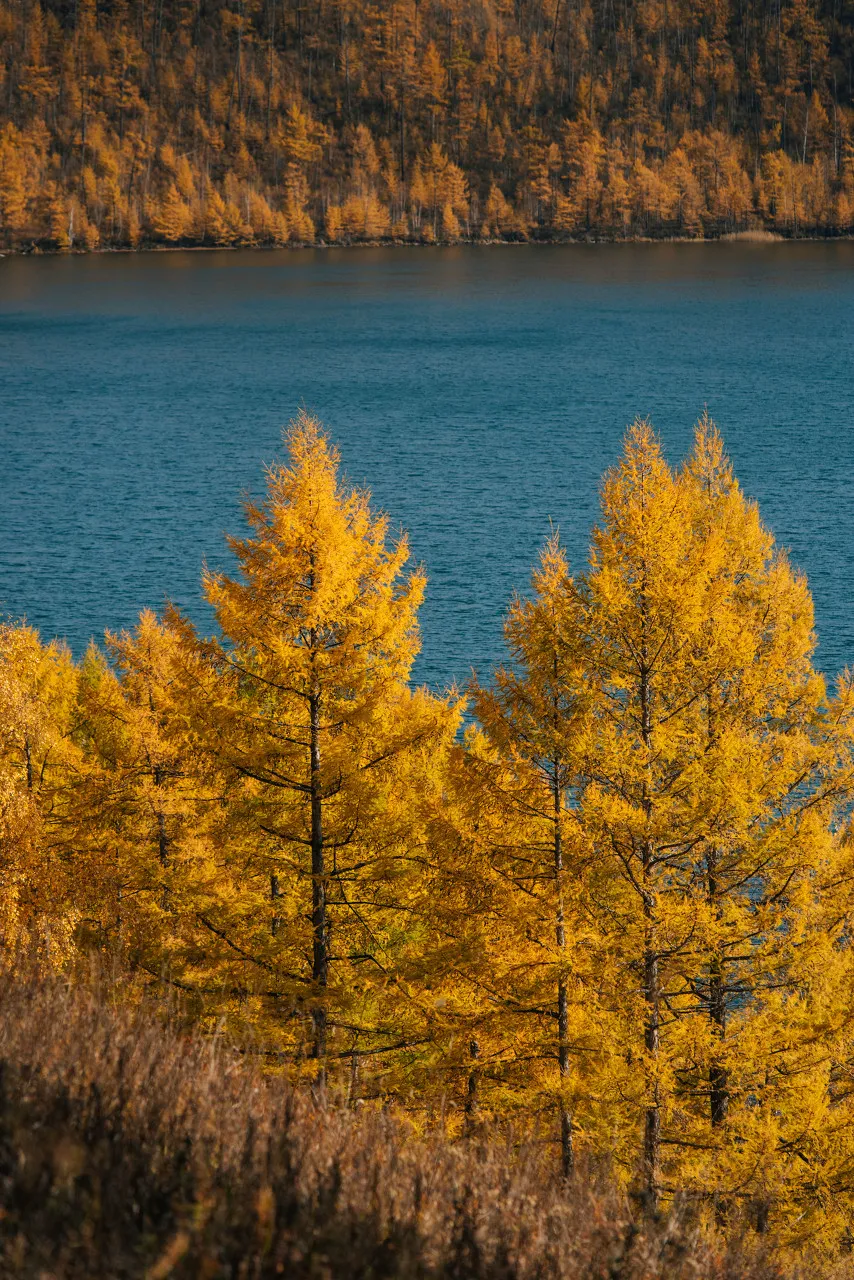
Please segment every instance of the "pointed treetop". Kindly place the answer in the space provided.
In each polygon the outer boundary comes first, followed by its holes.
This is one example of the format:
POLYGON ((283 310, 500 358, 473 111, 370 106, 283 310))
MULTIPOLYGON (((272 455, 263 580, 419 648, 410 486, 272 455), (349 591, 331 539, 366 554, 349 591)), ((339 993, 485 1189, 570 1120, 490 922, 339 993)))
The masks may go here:
POLYGON ((639 573, 650 558, 661 563, 670 559, 683 538, 687 512, 675 478, 663 454, 660 440, 649 419, 637 417, 627 429, 620 461, 606 472, 601 491, 601 522, 593 531, 591 564, 617 563, 625 559, 636 562, 639 573))
POLYGON ((644 507, 652 495, 672 485, 672 473, 664 458, 660 439, 649 419, 637 416, 624 434, 622 455, 618 463, 606 471, 602 487, 602 507, 607 520, 620 510, 633 507, 638 503, 644 507))
POLYGON ((738 488, 738 483, 734 476, 731 461, 726 453, 722 435, 705 407, 695 426, 693 452, 685 463, 684 472, 702 486, 708 495, 724 495, 738 488))
POLYGON ((637 415, 624 433, 622 459, 617 469, 625 474, 631 474, 636 471, 643 473, 656 470, 664 464, 660 439, 650 419, 637 415))
POLYGON ((288 470, 291 475, 300 470, 309 474, 326 475, 334 479, 340 464, 340 453, 329 437, 319 419, 301 407, 296 417, 283 431, 283 439, 294 466, 288 470))
POLYGON ((239 577, 206 571, 203 584, 223 634, 240 647, 291 663, 323 650, 325 663, 348 665, 349 660, 371 669, 381 661, 405 679, 419 648, 417 611, 424 593, 425 575, 418 567, 407 570, 410 553, 406 535, 388 539, 389 517, 371 510, 369 493, 342 483, 338 472, 339 454, 317 418, 302 410, 284 434, 290 457, 287 463, 274 463, 266 468, 267 492, 263 500, 245 504, 251 536, 227 540, 239 563, 239 577))

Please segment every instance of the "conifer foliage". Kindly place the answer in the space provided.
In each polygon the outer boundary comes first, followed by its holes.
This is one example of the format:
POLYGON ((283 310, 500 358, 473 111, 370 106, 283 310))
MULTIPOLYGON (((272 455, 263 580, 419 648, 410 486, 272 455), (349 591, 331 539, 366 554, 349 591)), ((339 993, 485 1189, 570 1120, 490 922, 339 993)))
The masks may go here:
POLYGON ((196 6, 139 0, 4 0, 0 7, 0 236, 4 245, 82 251, 108 247, 273 245, 389 240, 425 243, 486 239, 714 235, 761 229, 789 236, 849 234, 854 226, 854 54, 850 13, 832 0, 705 0, 629 0, 617 10, 605 0, 396 0, 382 5, 362 0, 200 0, 196 6))
POLYGON ((337 472, 339 458, 315 420, 302 413, 287 436, 293 466, 269 469, 267 501, 246 507, 252 536, 230 542, 241 570, 238 578, 206 573, 205 592, 216 612, 222 639, 200 643, 189 625, 173 615, 183 661, 176 693, 212 797, 220 797, 203 823, 212 850, 204 901, 194 917, 206 933, 204 957, 191 965, 217 983, 225 973, 242 998, 262 989, 278 1023, 295 1022, 297 1041, 322 1073, 329 1053, 350 1057, 408 1039, 409 1016, 394 996, 400 965, 405 969, 410 916, 419 896, 416 816, 405 797, 429 755, 454 731, 454 714, 447 704, 407 684, 418 646, 416 615, 426 581, 419 570, 406 573, 409 550, 405 536, 388 546, 388 520, 371 512, 367 495, 342 488, 337 472), (328 1036, 337 1028, 334 1051, 328 1036))
POLYGON ((62 965, 96 948, 127 974, 128 994, 175 990, 202 1030, 225 1030, 241 1050, 354 1105, 380 1101, 469 1137, 494 1123, 554 1144, 554 1171, 569 1183, 580 1165, 605 1167, 650 1216, 679 1202, 701 1223, 753 1228, 779 1243, 834 1258, 854 1231, 854 1110, 851 1103, 854 690, 846 673, 830 689, 812 663, 815 640, 810 592, 739 488, 713 422, 704 414, 685 465, 671 469, 649 421, 630 426, 619 463, 606 474, 588 565, 573 574, 556 531, 547 540, 527 596, 512 600, 506 622, 507 662, 464 698, 412 687, 425 574, 410 564, 409 542, 340 477, 338 454, 317 420, 302 412, 287 432, 288 462, 268 467, 266 498, 247 505, 248 535, 230 540, 237 572, 203 575, 218 633, 206 639, 175 608, 88 652, 81 663, 22 624, 0 631, 0 842, 5 945, 35 939, 45 964, 62 965))

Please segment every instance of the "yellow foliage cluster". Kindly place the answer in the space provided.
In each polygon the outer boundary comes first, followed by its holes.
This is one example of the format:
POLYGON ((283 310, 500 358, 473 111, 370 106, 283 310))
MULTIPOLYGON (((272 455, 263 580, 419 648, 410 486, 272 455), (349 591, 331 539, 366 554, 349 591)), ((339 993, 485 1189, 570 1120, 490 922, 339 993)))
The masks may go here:
POLYGON ((0 235, 9 247, 34 243, 64 251, 153 244, 213 246, 363 241, 715 235, 763 228, 788 235, 850 233, 854 227, 854 107, 848 70, 854 53, 851 31, 829 0, 739 5, 733 0, 629 0, 617 16, 606 0, 527 0, 481 7, 453 0, 401 0, 386 6, 356 0, 311 8, 247 2, 237 11, 215 0, 203 24, 179 6, 141 3, 57 5, 1 0, 0 22, 5 61, 0 114, 0 235))
POLYGON ((0 842, 5 944, 34 933, 55 962, 93 946, 117 955, 139 982, 178 988, 204 1027, 227 1024, 246 1049, 355 1101, 390 1100, 418 1117, 442 1109, 451 1128, 471 1133, 493 1119, 554 1140, 567 1178, 579 1159, 604 1162, 651 1209, 679 1195, 710 1221, 748 1222, 788 1245, 837 1252, 854 1230, 852 1073, 854 692, 846 674, 831 691, 813 665, 813 610, 806 582, 779 550, 735 480, 714 423, 703 416, 687 463, 672 470, 648 421, 631 425, 620 461, 606 476, 587 569, 573 576, 556 533, 547 541, 526 597, 513 600, 506 621, 508 660, 488 685, 440 697, 411 685, 425 577, 364 494, 341 484, 338 455, 317 421, 302 413, 288 432, 289 463, 268 468, 265 501, 247 506, 248 536, 230 541, 239 570, 203 579, 219 632, 206 640, 175 608, 91 649, 80 664, 24 625, 0 630, 0 842))

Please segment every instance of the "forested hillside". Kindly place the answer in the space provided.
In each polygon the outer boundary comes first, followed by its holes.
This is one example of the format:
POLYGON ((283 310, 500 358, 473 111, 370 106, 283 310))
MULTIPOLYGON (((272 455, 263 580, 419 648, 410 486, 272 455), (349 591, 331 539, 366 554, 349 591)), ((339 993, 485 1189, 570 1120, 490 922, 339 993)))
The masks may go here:
POLYGON ((128 1001, 173 991, 186 1019, 313 1092, 361 1108, 393 1108, 417 1127, 474 1137, 490 1126, 540 1143, 554 1179, 573 1179, 579 1167, 603 1171, 650 1215, 678 1204, 698 1223, 765 1234, 773 1244, 832 1260, 850 1248, 854 1227, 854 949, 850 943, 854 878, 854 686, 847 675, 831 690, 811 663, 815 641, 810 593, 740 491, 712 422, 702 418, 688 462, 673 471, 646 421, 631 426, 620 461, 605 477, 589 565, 572 575, 557 534, 546 543, 527 597, 512 602, 506 621, 508 664, 483 685, 441 696, 411 685, 424 576, 365 495, 341 482, 336 452, 316 421, 302 414, 288 434, 289 461, 268 468, 266 500, 247 507, 248 534, 232 541, 236 573, 204 575, 219 631, 206 639, 175 608, 91 649, 80 661, 21 622, 0 628, 0 926, 4 950, 36 945, 46 967, 72 973, 94 951, 118 974, 128 1001))
POLYGON ((48 0, 4 0, 0 7, 0 234, 7 245, 66 249, 157 244, 276 244, 388 239, 415 241, 719 234, 762 227, 789 235, 848 233, 854 225, 854 38, 850 0, 341 0, 48 0))

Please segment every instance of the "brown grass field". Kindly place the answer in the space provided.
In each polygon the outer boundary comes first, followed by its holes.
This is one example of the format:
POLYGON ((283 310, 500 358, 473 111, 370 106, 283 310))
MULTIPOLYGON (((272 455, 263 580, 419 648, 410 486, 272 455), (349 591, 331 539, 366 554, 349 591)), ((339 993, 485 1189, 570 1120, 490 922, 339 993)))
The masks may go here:
POLYGON ((129 1277, 366 1277, 384 1280, 559 1278, 563 1280, 806 1280, 816 1272, 789 1268, 747 1244, 714 1240, 674 1213, 645 1226, 633 1216, 630 1203, 609 1186, 582 1179, 565 1188, 554 1174, 551 1152, 515 1146, 504 1136, 452 1142, 438 1133, 418 1136, 390 1113, 349 1111, 262 1073, 223 1042, 185 1034, 155 1010, 127 1008, 104 980, 75 983, 8 965, 0 975, 0 1276, 51 1280, 129 1277))

